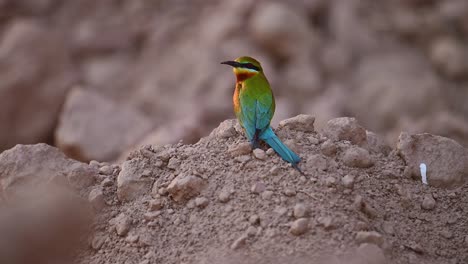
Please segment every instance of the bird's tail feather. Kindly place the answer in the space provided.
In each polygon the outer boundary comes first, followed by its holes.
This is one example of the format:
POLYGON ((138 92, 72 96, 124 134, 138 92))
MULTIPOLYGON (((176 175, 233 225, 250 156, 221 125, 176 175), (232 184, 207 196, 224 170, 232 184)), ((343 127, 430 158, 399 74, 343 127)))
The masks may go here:
POLYGON ((290 163, 297 169, 299 170, 298 166, 297 168, 297 163, 300 162, 300 157, 286 146, 276 135, 271 128, 270 126, 269 128, 264 131, 260 136, 260 139, 264 140, 267 144, 275 150, 281 157, 281 158, 290 163))

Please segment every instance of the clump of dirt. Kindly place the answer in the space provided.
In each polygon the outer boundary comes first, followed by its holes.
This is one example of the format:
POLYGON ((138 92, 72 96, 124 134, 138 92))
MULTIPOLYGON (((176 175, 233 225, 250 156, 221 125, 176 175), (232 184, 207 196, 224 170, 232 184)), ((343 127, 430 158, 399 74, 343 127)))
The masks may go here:
MULTIPOLYGON (((265 146, 252 153, 237 122, 229 120, 224 122, 207 137, 192 145, 177 144, 161 147, 147 146, 131 153, 120 167, 93 162, 101 169, 97 185, 93 187, 104 201, 95 206, 97 214, 94 236, 89 240, 89 247, 81 251, 77 257, 78 263, 286 263, 308 263, 312 260, 326 259, 322 263, 407 263, 465 263, 468 259, 467 242, 468 190, 466 184, 450 189, 432 187, 412 178, 397 150, 391 150, 375 138, 375 134, 367 132, 367 138, 354 142, 348 139, 363 138, 354 134, 366 132, 353 120, 340 120, 328 128, 327 137, 310 129, 313 119, 298 119, 283 123, 276 131, 279 137, 303 157, 300 166, 306 175, 302 175, 265 146)), ((89 200, 95 201, 95 194, 89 200)))

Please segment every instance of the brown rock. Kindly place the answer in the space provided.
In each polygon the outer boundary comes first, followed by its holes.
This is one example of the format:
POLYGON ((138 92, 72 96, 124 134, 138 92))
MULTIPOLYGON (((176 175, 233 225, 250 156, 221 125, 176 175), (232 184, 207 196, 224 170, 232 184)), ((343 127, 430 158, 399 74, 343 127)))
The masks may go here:
POLYGON ((263 149, 256 148, 258 149, 254 149, 253 152, 254 157, 259 160, 265 160, 267 156, 266 155, 265 151, 261 150, 263 149))
POLYGON ((197 195, 201 192, 205 185, 205 181, 198 177, 192 175, 180 174, 171 182, 167 188, 167 190, 171 196, 174 201, 179 202, 187 200, 197 195))
POLYGON ((422 208, 426 210, 430 210, 434 209, 436 205, 436 201, 435 200, 431 194, 425 194, 421 205, 421 209, 422 208))
POLYGON ((343 140, 347 140, 356 145, 362 146, 367 143, 367 137, 366 130, 362 126, 358 124, 357 120, 354 118, 344 117, 336 118, 328 121, 326 125, 323 130, 323 134, 328 138, 335 141, 343 140))
POLYGON ((436 39, 432 45, 430 52, 430 57, 432 61, 439 70, 445 75, 450 78, 457 78, 465 76, 468 72, 468 51, 463 43, 460 42, 453 38, 441 37, 443 38, 436 39))
POLYGON ((308 23, 306 17, 292 9, 289 6, 282 3, 269 3, 256 10, 251 16, 250 26, 249 27, 255 40, 269 51, 281 57, 289 57, 299 55, 305 51, 309 50, 308 48, 313 42, 312 36, 314 36, 313 32, 308 23), (280 21, 288 21, 288 23, 283 23, 280 21))
POLYGON ((334 143, 330 140, 326 140, 326 141, 322 143, 321 148, 321 152, 325 155, 330 157, 335 155, 337 153, 338 149, 335 143, 334 143))
POLYGON ((89 192, 88 200, 95 210, 100 210, 106 206, 102 189, 99 187, 91 190, 90 194, 89 192))
POLYGON ((0 44, 0 95, 0 123, 4 129, 0 129, 0 152, 17 144, 30 144, 48 141, 52 135, 60 109, 68 89, 76 79, 67 49, 67 45, 63 45, 62 36, 54 30, 47 27, 42 27, 42 23, 21 19, 14 19, 5 25, 0 44))
POLYGON ((125 107, 120 106, 108 99, 93 92, 79 88, 75 88, 68 94, 60 119, 59 125, 55 134, 55 140, 59 148, 63 150, 67 155, 80 160, 94 160, 109 161, 115 159, 125 150, 139 141, 144 135, 150 131, 153 125, 151 121, 136 111, 125 107))
POLYGON ((228 153, 232 156, 235 157, 249 154, 252 150, 250 143, 246 142, 236 145, 232 146, 228 149, 228 153))
POLYGON ((289 231, 290 233, 296 236, 302 235, 302 234, 306 233, 309 227, 309 222, 307 218, 299 218, 292 223, 289 231))
POLYGON ((388 155, 392 149, 391 148, 383 138, 373 132, 369 131, 366 131, 367 137, 367 143, 366 148, 369 152, 374 153, 381 153, 385 155, 388 155))
POLYGON ((347 149, 344 154, 342 158, 344 164, 350 167, 365 168, 371 167, 374 163, 368 151, 362 148, 358 147, 352 147, 348 149, 347 149))
POLYGON ((376 245, 380 247, 383 245, 384 241, 384 240, 383 236, 379 233, 375 231, 359 231, 361 232, 357 232, 356 239, 356 240, 359 244, 368 243, 376 245))
POLYGON ((235 126, 237 122, 237 120, 231 119, 222 121, 220 125, 211 132, 210 136, 214 136, 220 138, 229 138, 234 136, 237 135, 237 130, 236 132, 235 126))
POLYGON ((84 188, 93 184, 98 174, 98 169, 93 169, 88 165, 68 158, 56 148, 45 144, 37 144, 35 145, 18 145, 11 149, 7 150, 0 154, 0 190, 8 193, 22 187, 44 185, 51 181, 66 182, 77 188, 84 188))
POLYGON ((314 155, 310 155, 307 160, 307 164, 319 171, 326 171, 328 168, 327 160, 323 155, 317 154, 312 154, 314 155))
POLYGON ((131 219, 127 216, 124 214, 122 213, 119 215, 114 219, 112 219, 113 223, 115 226, 116 231, 119 236, 125 236, 128 232, 130 229, 131 223, 131 219))
POLYGON ((284 120, 280 122, 278 128, 288 128, 292 130, 302 131, 307 132, 314 132, 314 124, 315 118, 312 116, 303 114, 284 120))
POLYGON ((440 187, 453 187, 460 186, 465 182, 468 177, 468 151, 452 139, 442 137, 429 134, 422 134, 410 135, 403 132, 400 136, 397 148, 399 153, 405 161, 412 176, 421 181, 420 164, 425 162, 427 170, 427 180, 429 185, 440 187))
POLYGON ((122 168, 117 178, 117 195, 120 201, 130 201, 135 199, 146 194, 150 191, 152 185, 153 179, 148 176, 145 172, 147 172, 146 163, 142 160, 138 158, 126 161, 122 164, 122 168))

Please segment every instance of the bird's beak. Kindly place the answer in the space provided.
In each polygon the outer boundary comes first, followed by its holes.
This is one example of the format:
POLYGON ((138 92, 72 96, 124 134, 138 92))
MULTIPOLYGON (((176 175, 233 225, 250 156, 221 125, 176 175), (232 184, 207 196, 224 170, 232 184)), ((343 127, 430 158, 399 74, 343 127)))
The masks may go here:
POLYGON ((229 65, 233 67, 239 67, 242 65, 238 62, 234 61, 225 61, 220 63, 223 64, 229 65))

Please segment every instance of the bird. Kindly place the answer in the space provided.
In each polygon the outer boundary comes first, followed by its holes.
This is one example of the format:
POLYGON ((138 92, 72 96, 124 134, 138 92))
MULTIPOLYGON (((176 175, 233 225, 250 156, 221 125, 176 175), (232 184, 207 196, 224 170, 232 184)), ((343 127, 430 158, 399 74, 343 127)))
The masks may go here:
POLYGON ((285 145, 277 136, 272 129, 270 123, 275 111, 275 101, 273 93, 269 83, 264 73, 260 62, 253 58, 248 56, 243 56, 231 61, 225 61, 220 63, 233 67, 233 71, 236 78, 236 82, 233 97, 233 104, 234 112, 248 139, 253 149, 259 148, 259 144, 260 140, 266 142, 281 158, 289 163, 302 174, 303 174, 297 164, 301 161, 300 157, 285 145))

